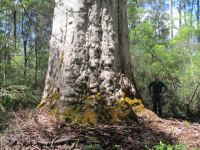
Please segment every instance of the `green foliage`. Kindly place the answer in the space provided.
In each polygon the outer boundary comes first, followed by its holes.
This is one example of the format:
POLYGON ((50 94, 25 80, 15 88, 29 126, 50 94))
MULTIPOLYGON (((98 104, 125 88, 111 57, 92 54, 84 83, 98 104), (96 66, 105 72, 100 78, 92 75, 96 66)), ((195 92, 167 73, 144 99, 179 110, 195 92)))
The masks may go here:
POLYGON ((121 145, 115 145, 112 147, 116 150, 117 150, 121 149, 121 145))
MULTIPOLYGON (((189 24, 182 25, 178 30, 178 33, 173 37, 169 39, 169 33, 170 27, 168 23, 170 22, 170 18, 165 9, 166 4, 161 5, 157 2, 147 1, 136 2, 135 0, 130 0, 128 10, 129 19, 132 60, 133 63, 135 76, 139 89, 145 100, 144 104, 148 107, 152 107, 151 98, 147 90, 149 83, 154 79, 154 74, 159 74, 162 80, 165 82, 169 89, 163 101, 164 105, 164 112, 169 115, 178 116, 186 116, 186 106, 190 101, 196 87, 200 81, 199 75, 200 73, 200 67, 199 69, 200 61, 199 57, 200 55, 200 46, 197 40, 197 36, 200 32, 195 27, 189 24)), ((197 89, 192 101, 190 108, 193 113, 196 114, 200 111, 200 89, 197 89)))
POLYGON ((39 98, 32 93, 29 88, 25 86, 15 85, 2 89, 1 88, 0 95, 0 111, 3 112, 7 110, 11 110, 12 109, 17 110, 21 108, 30 107, 36 106, 36 105, 38 102, 39 98))
POLYGON ((170 145, 172 144, 166 144, 160 141, 161 142, 157 145, 151 148, 147 147, 148 150, 188 150, 188 147, 186 145, 180 144, 170 145))
POLYGON ((89 137, 87 141, 87 145, 85 145, 83 149, 86 150, 103 150, 103 149, 100 144, 101 142, 95 137, 89 137))
POLYGON ((15 84, 25 85, 31 88, 38 89, 42 90, 45 76, 44 73, 47 68, 48 54, 49 45, 48 43, 50 38, 53 12, 54 5, 54 1, 48 0, 44 1, 34 0, 12 1, 14 0, 2 0, 0 3, 0 71, 0 76, 3 78, 0 78, 0 86, 2 87, 10 85, 17 85, 15 84), (26 55, 24 48, 25 47, 24 43, 27 43, 26 48, 26 55), (26 65, 24 64, 26 60, 26 65))
POLYGON ((5 129, 6 129, 6 128, 8 125, 7 121, 12 118, 13 118, 13 115, 11 113, 5 112, 1 112, 1 109, 0 111, 0 132, 5 129))

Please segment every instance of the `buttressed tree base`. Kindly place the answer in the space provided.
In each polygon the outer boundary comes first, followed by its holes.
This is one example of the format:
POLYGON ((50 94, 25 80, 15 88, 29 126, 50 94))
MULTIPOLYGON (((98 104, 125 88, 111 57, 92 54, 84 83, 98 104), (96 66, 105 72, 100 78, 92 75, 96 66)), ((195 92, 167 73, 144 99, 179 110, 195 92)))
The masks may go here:
MULTIPOLYGON (((50 53, 44 91, 42 100, 40 106, 46 110, 60 121, 64 121, 93 124, 100 123, 108 123, 112 124, 117 123, 129 122, 134 119, 134 113, 129 104, 126 97, 134 98, 139 94, 135 84, 131 66, 131 57, 129 49, 129 37, 128 32, 126 0, 56 0, 56 4, 54 12, 52 35, 50 42, 50 53)), ((135 103, 141 104, 139 100, 135 99, 135 103)))

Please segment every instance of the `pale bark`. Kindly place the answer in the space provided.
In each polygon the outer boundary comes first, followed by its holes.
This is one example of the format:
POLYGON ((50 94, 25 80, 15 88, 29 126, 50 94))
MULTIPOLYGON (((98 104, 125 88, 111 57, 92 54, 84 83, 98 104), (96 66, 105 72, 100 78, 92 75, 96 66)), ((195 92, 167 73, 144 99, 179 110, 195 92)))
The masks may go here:
POLYGON ((35 49, 34 47, 35 55, 35 81, 34 84, 36 90, 38 86, 38 63, 39 65, 38 58, 38 47, 39 49, 38 44, 38 39, 36 36, 35 43, 35 49))
MULTIPOLYGON (((200 5, 199 0, 197 0, 197 12, 196 16, 197 20, 197 27, 199 31, 199 21, 200 11, 200 7, 199 9, 200 5)), ((200 36, 198 34, 198 43, 200 40, 200 36)))
POLYGON ((184 23, 186 26, 188 22, 187 21, 187 15, 186 10, 187 12, 186 5, 187 1, 185 0, 184 0, 183 4, 184 14, 184 23))
POLYGON ((179 5, 178 9, 179 17, 179 30, 181 28, 182 24, 182 2, 183 1, 179 0, 179 5))
POLYGON ((173 14, 173 0, 170 0, 170 25, 171 35, 171 39, 174 35, 173 30, 174 32, 174 27, 173 14))
POLYGON ((53 26, 50 44, 51 50, 49 60, 48 68, 43 96, 43 102, 51 105, 53 104, 64 107, 77 102, 83 99, 86 93, 95 94, 100 93, 105 96, 108 104, 112 104, 116 99, 120 97, 120 93, 122 86, 119 80, 121 75, 125 74, 128 85, 133 96, 136 94, 134 85, 130 82, 135 80, 132 75, 131 62, 131 56, 129 50, 129 41, 126 8, 126 0, 56 0, 56 6, 54 12, 53 26), (50 99, 57 92, 57 101, 52 102, 50 99))

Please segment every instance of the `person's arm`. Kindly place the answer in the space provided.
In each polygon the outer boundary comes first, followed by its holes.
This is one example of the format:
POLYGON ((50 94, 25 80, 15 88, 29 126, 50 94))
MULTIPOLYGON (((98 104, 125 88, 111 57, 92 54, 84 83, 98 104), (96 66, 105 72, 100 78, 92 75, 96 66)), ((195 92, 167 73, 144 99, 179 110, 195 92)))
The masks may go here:
POLYGON ((148 87, 149 92, 152 93, 151 87, 153 86, 153 82, 151 82, 148 87))
POLYGON ((162 85, 164 88, 163 94, 164 93, 168 90, 167 86, 163 83, 163 85, 162 85))

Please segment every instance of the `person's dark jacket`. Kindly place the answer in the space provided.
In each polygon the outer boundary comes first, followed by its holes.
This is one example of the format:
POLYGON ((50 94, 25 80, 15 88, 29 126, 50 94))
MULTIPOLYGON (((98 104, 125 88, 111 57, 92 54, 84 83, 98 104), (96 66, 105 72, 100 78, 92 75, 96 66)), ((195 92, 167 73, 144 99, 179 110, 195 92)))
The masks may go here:
POLYGON ((149 86, 148 87, 149 91, 155 95, 160 95, 162 93, 166 92, 167 88, 165 84, 161 81, 157 80, 159 81, 155 81, 151 82, 149 86))

